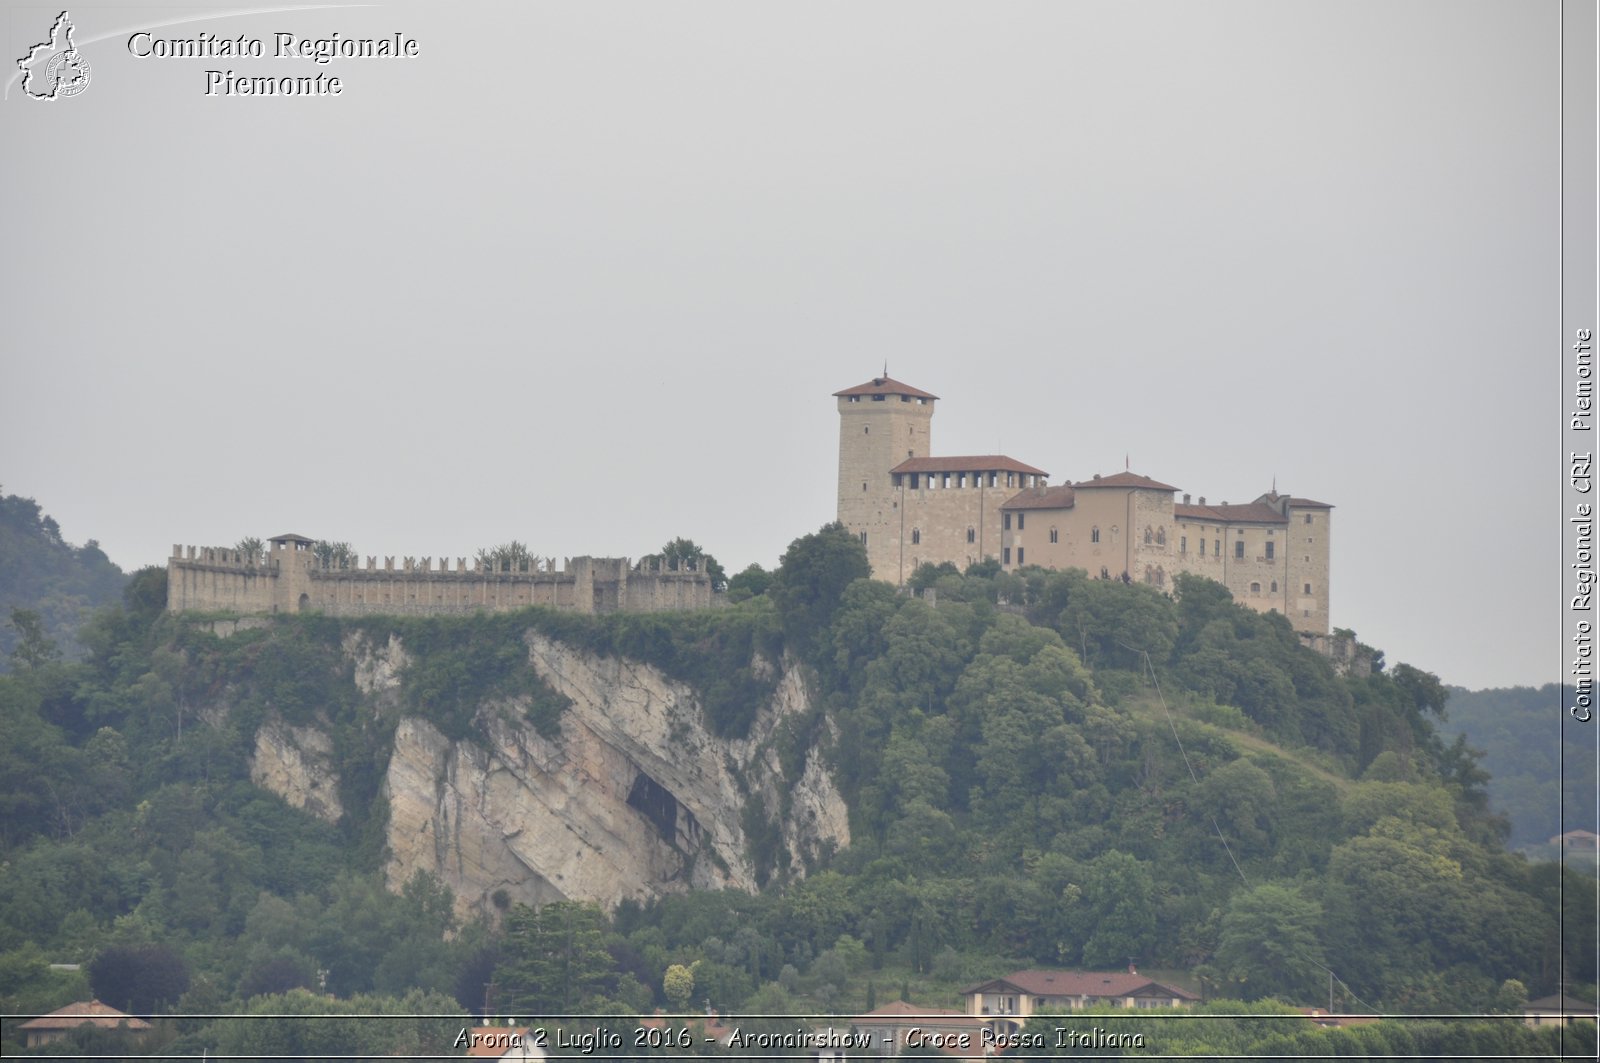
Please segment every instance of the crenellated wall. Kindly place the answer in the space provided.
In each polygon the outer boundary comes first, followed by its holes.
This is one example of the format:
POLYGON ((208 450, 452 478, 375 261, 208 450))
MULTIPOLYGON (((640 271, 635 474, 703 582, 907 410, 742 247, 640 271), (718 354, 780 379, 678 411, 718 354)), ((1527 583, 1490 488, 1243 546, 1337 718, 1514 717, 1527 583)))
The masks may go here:
POLYGON ((463 615, 514 610, 536 605, 585 613, 685 610, 714 605, 711 580, 705 571, 632 565, 628 558, 567 557, 558 568, 555 558, 532 559, 513 571, 497 571, 477 561, 405 557, 397 567, 395 557, 357 559, 348 567, 334 567, 319 560, 314 552, 293 540, 275 540, 267 553, 252 557, 233 549, 176 545, 169 560, 168 609, 174 612, 192 611, 264 614, 283 612, 317 612, 337 616, 382 615, 463 615))

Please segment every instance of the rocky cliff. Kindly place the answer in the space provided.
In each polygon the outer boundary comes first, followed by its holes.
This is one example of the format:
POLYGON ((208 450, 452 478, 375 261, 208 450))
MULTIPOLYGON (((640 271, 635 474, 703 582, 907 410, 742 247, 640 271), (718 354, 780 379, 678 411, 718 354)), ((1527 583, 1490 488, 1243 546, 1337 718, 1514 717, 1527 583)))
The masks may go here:
MULTIPOLYGON (((776 690, 744 739, 720 739, 706 729, 695 689, 637 661, 599 656, 530 632, 525 636, 530 664, 542 680, 569 700, 558 734, 547 738, 527 723, 515 704, 486 702, 477 712, 478 737, 453 741, 419 716, 404 716, 396 726, 383 790, 387 803, 387 879, 395 890, 419 870, 436 874, 454 893, 460 915, 491 911, 508 903, 580 898, 607 905, 696 888, 757 888, 750 830, 776 836, 789 867, 801 872, 826 849, 848 845, 847 809, 815 749, 784 759, 778 751, 783 723, 811 711, 798 669, 775 666, 776 690)), ((270 719, 258 732, 251 778, 297 806, 334 821, 340 814, 337 779, 330 777, 327 736, 270 719)), ((375 645, 358 634, 344 643, 362 700, 374 713, 397 706, 407 653, 397 638, 375 645)))

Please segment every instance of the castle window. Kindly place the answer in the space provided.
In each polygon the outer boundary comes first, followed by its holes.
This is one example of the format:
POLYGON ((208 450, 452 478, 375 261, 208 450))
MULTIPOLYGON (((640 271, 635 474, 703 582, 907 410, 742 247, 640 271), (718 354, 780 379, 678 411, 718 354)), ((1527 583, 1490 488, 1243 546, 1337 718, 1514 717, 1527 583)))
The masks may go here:
POLYGON ((975 528, 969 527, 966 534, 966 541, 970 544, 975 543, 975 528))
MULTIPOLYGON (((1180 554, 1187 554, 1187 536, 1180 536, 1180 554)), ((1203 539, 1202 544, 1203 546, 1203 539)))
POLYGON ((1199 548, 1199 555, 1203 557, 1206 553, 1205 548, 1205 540, 1202 538, 1198 540, 1199 548))
POLYGON ((1019 546, 1017 550, 1017 562, 1018 566, 1022 566, 1024 563, 1025 548, 1019 546))
POLYGON ((1166 532, 1164 528, 1158 528, 1156 531, 1156 541, 1158 545, 1165 546, 1167 542, 1166 532))
POLYGON ((1274 559, 1274 551, 1275 543, 1269 540, 1265 544, 1265 558, 1270 561, 1274 559))
POLYGON ((914 490, 919 488, 920 477, 918 473, 912 473, 910 476, 910 488, 914 490))
POLYGON ((881 402, 885 401, 886 396, 880 394, 872 396, 872 401, 877 402, 881 402))
POLYGON ((1245 542, 1241 539, 1235 542, 1234 558, 1240 560, 1244 559, 1245 553, 1245 542))
POLYGON ((1091 531, 1090 542, 1096 544, 1100 542, 1100 531, 1097 525, 1091 531))
POLYGON ((1252 582, 1250 585, 1250 590, 1252 594, 1259 594, 1260 592, 1261 586, 1259 582, 1252 582))
POLYGON ((1313 523, 1312 515, 1308 513, 1304 518, 1304 523, 1309 524, 1313 523))
POLYGON ((1164 569, 1158 566, 1155 573, 1155 582, 1158 587, 1164 586, 1164 569))
POLYGON ((1144 541, 1146 545, 1151 545, 1154 541, 1154 535, 1152 530, 1147 526, 1144 532, 1144 541))
POLYGON ((862 544, 866 545, 868 540, 868 536, 866 531, 859 532, 859 539, 862 544))
POLYGON ((920 529, 914 528, 912 532, 911 541, 913 545, 920 545, 921 540, 920 529))
POLYGON ((1011 514, 1008 512, 1003 514, 1003 530, 1010 530, 1012 526, 1011 514))
POLYGON ((1270 590, 1273 594, 1278 592, 1278 584, 1276 580, 1272 580, 1270 584, 1270 590))
POLYGON ((864 481, 862 484, 862 489, 864 492, 868 490, 868 484, 864 481))
POLYGON ((1049 531, 1049 543, 1056 543, 1059 541, 1058 534, 1058 529, 1052 526, 1049 531))
POLYGON ((1312 592, 1312 587, 1310 583, 1304 583, 1304 593, 1309 596, 1312 592))
POLYGON ((1017 515, 1017 530, 1023 530, 1025 525, 1025 513, 1019 513, 1017 515))
POLYGON ((1003 563, 1007 565, 1011 564, 1011 548, 1006 546, 1003 550, 1003 563))
POLYGON ((1011 487, 1015 486, 1015 474, 1008 471, 1006 475, 1006 486, 1011 487))
POLYGON ((1220 539, 1213 539, 1213 549, 1215 554, 1220 557, 1221 556, 1220 545, 1220 539))

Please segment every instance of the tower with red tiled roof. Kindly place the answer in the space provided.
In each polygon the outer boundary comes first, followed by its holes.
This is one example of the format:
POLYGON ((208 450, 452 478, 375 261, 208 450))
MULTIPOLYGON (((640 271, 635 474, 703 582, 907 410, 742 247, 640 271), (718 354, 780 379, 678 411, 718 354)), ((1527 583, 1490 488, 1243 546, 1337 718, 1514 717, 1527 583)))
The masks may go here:
POLYGON ((937 457, 931 453, 931 419, 938 396, 884 376, 835 393, 840 417, 839 479, 837 519, 864 542, 874 577, 902 584, 921 562, 949 562, 962 569, 987 557, 1001 558, 999 504, 1022 487, 1043 482, 1045 471, 1003 455, 937 457))

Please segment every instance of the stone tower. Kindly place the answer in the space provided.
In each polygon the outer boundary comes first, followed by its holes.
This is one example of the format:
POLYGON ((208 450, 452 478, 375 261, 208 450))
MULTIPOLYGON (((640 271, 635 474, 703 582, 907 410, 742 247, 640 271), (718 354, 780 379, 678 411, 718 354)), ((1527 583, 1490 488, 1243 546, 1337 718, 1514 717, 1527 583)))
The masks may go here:
POLYGON ((931 423, 937 396, 881 375, 866 383, 835 393, 840 417, 838 520, 865 541, 875 572, 884 572, 892 535, 900 522, 890 470, 909 458, 929 457, 931 423))

